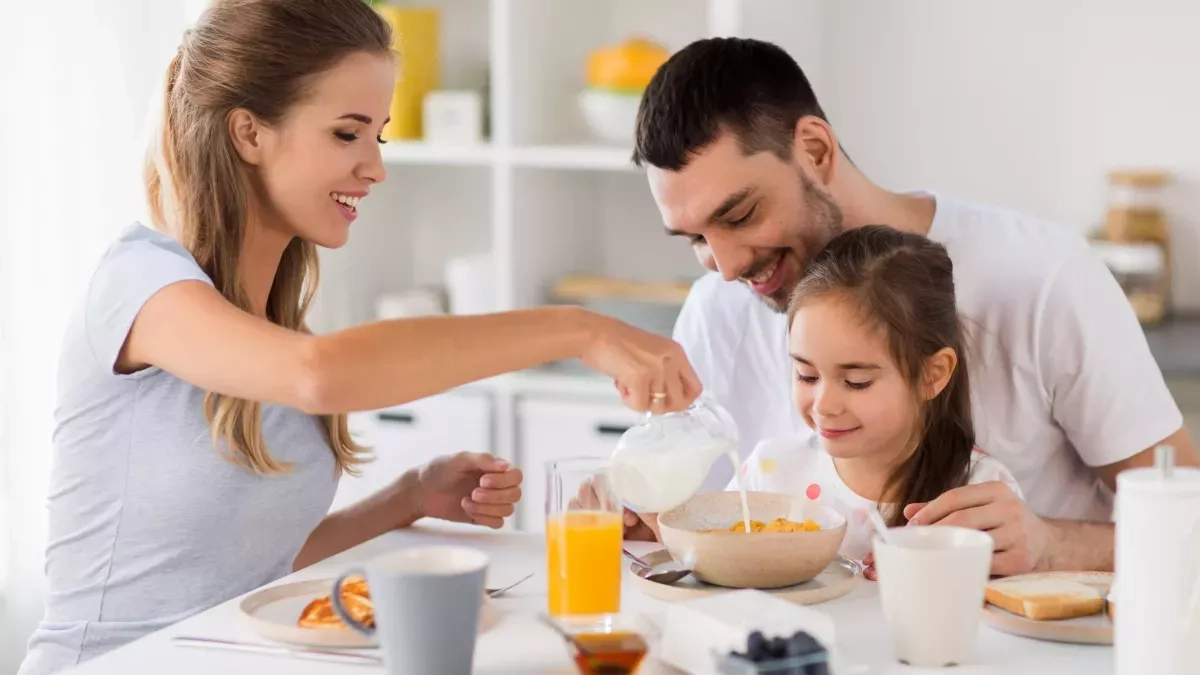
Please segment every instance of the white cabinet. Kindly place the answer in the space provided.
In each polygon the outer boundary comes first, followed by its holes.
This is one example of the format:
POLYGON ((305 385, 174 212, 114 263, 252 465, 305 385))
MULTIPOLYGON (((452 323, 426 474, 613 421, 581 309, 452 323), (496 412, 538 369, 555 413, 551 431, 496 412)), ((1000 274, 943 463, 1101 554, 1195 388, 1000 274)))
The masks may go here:
POLYGON ((518 508, 517 528, 535 533, 543 530, 546 493, 546 463, 569 457, 589 457, 606 458, 610 456, 620 435, 638 420, 637 413, 618 404, 583 400, 567 400, 529 397, 518 399, 516 407, 517 429, 517 462, 524 473, 523 496, 518 508))
POLYGON ((331 510, 335 510, 353 503, 385 487, 407 470, 425 463, 438 456, 464 451, 479 452, 492 452, 492 398, 484 393, 453 392, 435 396, 399 407, 351 416, 351 429, 359 442, 372 448, 376 459, 361 467, 362 474, 357 477, 343 475, 331 510))

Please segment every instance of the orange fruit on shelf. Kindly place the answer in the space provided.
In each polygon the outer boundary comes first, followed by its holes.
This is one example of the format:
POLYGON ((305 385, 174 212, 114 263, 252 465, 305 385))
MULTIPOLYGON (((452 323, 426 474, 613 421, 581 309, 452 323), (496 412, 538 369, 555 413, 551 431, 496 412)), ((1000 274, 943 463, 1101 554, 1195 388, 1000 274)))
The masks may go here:
POLYGON ((597 49, 588 57, 586 73, 588 86, 592 88, 634 93, 643 91, 657 70, 669 57, 669 52, 659 44, 642 37, 634 37, 618 45, 597 49))

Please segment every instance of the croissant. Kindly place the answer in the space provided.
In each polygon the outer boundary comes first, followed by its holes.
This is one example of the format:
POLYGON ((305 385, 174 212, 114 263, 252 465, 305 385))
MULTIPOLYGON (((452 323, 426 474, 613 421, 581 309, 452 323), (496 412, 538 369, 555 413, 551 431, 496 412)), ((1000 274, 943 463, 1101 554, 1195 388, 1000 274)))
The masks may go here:
MULTIPOLYGON (((343 606, 352 618, 366 626, 374 627, 373 605, 365 579, 355 576, 348 577, 341 587, 341 597, 343 606)), ((348 626, 341 620, 333 610, 331 597, 327 595, 311 601, 302 611, 298 620, 298 626, 305 628, 346 630, 348 626)))

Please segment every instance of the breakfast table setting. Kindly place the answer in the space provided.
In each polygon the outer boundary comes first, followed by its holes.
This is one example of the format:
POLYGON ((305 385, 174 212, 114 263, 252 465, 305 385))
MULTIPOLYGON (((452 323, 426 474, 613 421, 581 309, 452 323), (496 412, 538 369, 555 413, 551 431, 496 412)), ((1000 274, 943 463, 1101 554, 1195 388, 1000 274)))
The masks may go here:
POLYGON ((887 527, 877 512, 855 527, 871 527, 876 581, 866 579, 862 562, 840 554, 850 519, 817 497, 744 490, 700 492, 708 466, 733 446, 718 413, 697 408, 681 416, 655 418, 624 436, 611 458, 573 457, 548 463, 539 477, 547 485, 542 533, 427 520, 392 531, 110 652, 71 670, 78 675, 250 673, 432 675, 600 675, 695 673, 699 675, 879 675, 952 671, 980 675, 1183 675, 1200 669, 1200 470, 1174 466, 1170 448, 1159 449, 1157 466, 1126 471, 1118 476, 1116 572, 1062 570, 992 578, 993 540, 986 532, 944 525, 887 527), (625 508, 655 514, 657 542, 626 541, 625 508))
MULTIPOLYGON (((498 617, 477 638, 472 672, 491 675, 567 675, 577 672, 568 643, 537 618, 546 610, 547 589, 544 535, 507 530, 495 532, 474 526, 430 522, 391 532, 273 583, 268 588, 312 580, 330 582, 348 568, 406 547, 433 545, 467 546, 484 552, 489 558, 487 587, 501 587, 533 573, 532 577, 486 604, 498 617)), ((173 675, 210 675, 214 673, 287 673, 295 675, 353 675, 385 672, 381 664, 362 665, 216 647, 208 648, 179 645, 178 637, 305 649, 263 638, 251 626, 238 606, 252 593, 220 605, 89 662, 72 671, 77 675, 112 675, 147 672, 169 672, 173 675)), ((1063 643, 1019 637, 984 625, 980 627, 973 657, 954 671, 982 675, 1105 675, 1114 671, 1112 646, 1063 643)), ((835 627, 838 645, 853 661, 846 673, 883 674, 941 672, 904 666, 894 659, 876 582, 861 580, 849 594, 810 607, 829 616, 835 627)), ((623 569, 620 613, 660 620, 669 603, 646 595, 631 584, 634 572, 623 569)), ((652 650, 638 672, 645 675, 686 673, 661 660, 652 650)), ((627 549, 639 556, 662 547, 656 543, 625 542, 627 549)), ((339 649, 340 653, 379 656, 379 649, 339 649)), ((464 626, 457 639, 470 640, 470 626, 464 626)))

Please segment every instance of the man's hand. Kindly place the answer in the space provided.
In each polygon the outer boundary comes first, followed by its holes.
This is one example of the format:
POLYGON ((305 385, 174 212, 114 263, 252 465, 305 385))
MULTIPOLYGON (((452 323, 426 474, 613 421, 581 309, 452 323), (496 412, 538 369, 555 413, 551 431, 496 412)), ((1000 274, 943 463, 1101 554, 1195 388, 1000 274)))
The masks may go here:
POLYGON ((1054 526, 1039 517, 1003 482, 995 481, 970 485, 950 490, 928 503, 916 503, 905 506, 904 515, 911 525, 952 525, 984 531, 991 535, 995 543, 991 574, 1006 576, 1050 569, 1051 550, 1054 540, 1054 526))
POLYGON ((519 469, 510 467, 508 463, 489 454, 463 452, 453 455, 438 457, 420 469, 418 475, 420 513, 425 516, 456 522, 474 523, 497 529, 503 526, 503 519, 512 515, 521 496, 522 473, 519 469))

